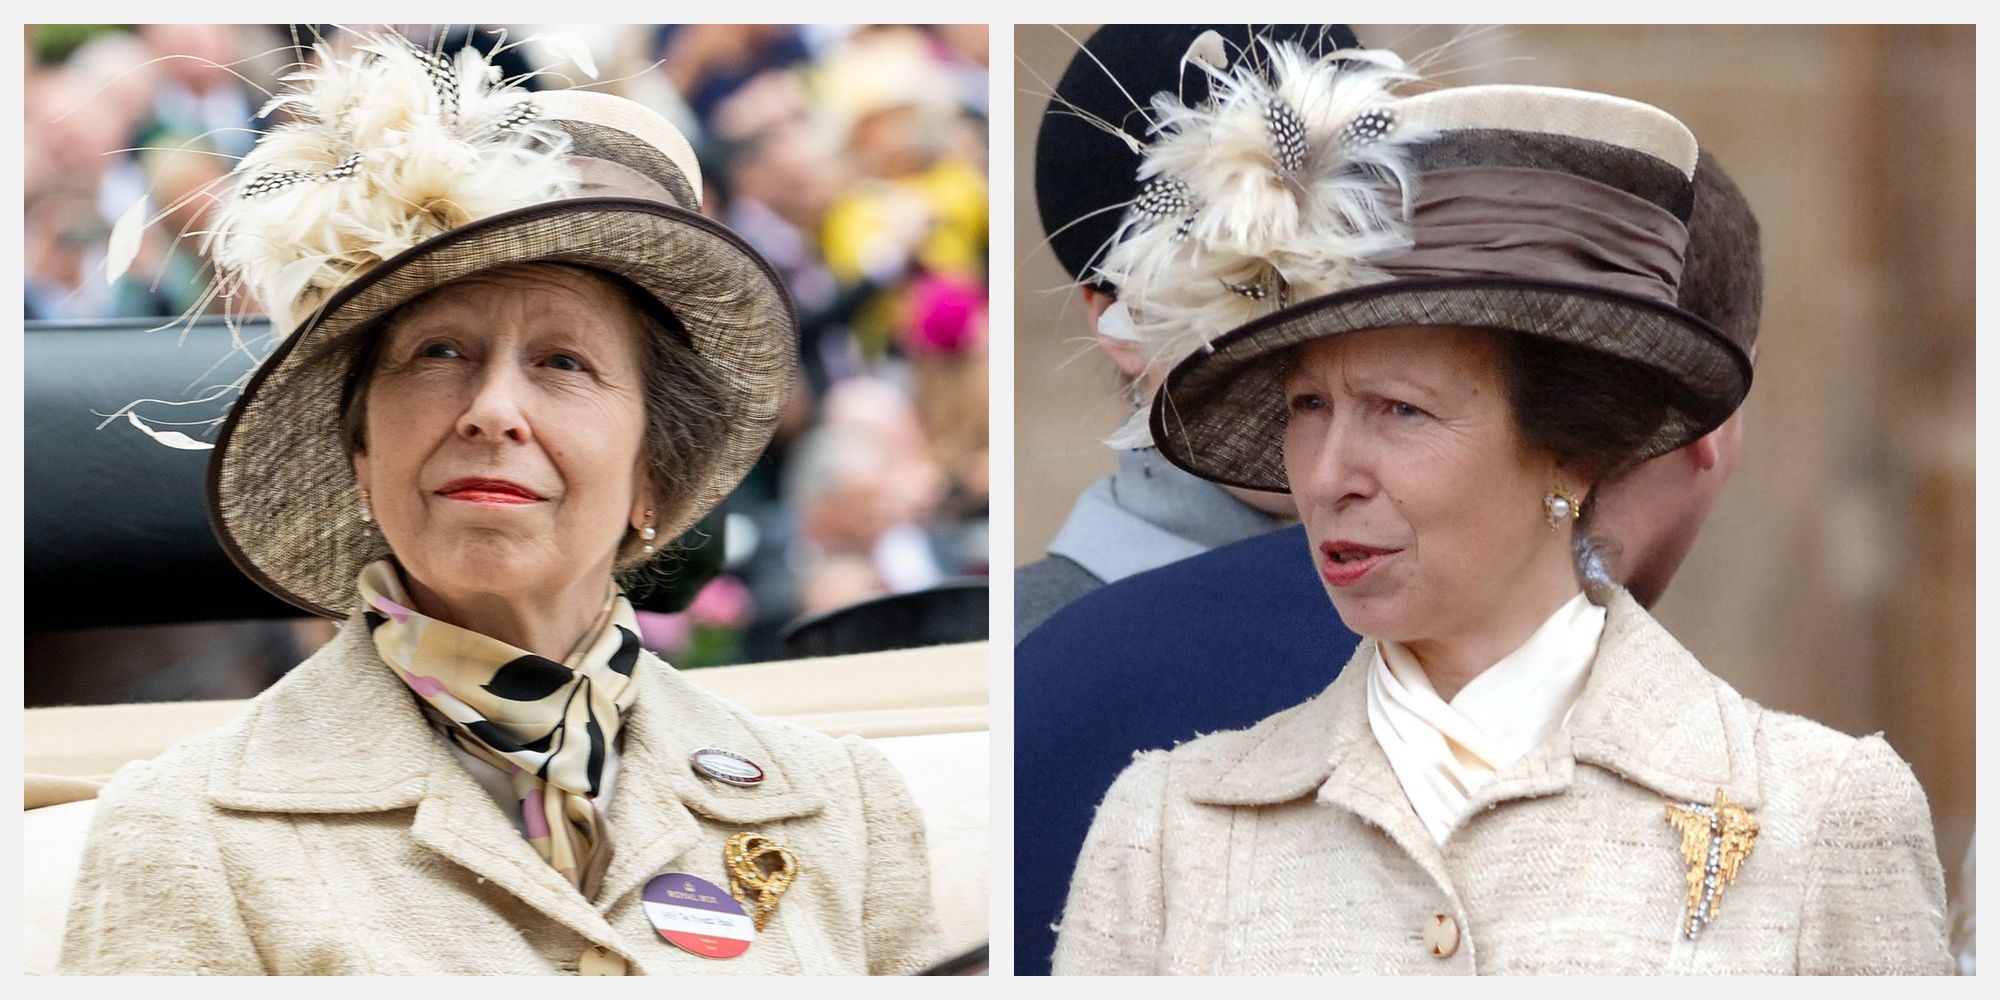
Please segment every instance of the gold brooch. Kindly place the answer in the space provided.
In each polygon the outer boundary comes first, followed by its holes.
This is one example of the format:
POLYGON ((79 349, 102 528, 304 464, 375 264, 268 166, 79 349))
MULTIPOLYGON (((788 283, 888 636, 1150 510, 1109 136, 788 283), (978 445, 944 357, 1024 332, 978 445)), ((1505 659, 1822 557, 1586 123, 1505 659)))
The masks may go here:
POLYGON ((1739 805, 1729 802, 1720 788, 1713 806, 1696 803, 1666 805, 1666 820, 1682 833, 1682 851, 1689 865, 1687 907, 1682 930, 1690 941, 1719 914, 1720 899, 1725 889, 1734 881, 1742 864, 1752 851, 1759 829, 1758 821, 1739 805))
POLYGON ((785 891, 793 884, 800 872, 800 863, 791 849, 764 835, 745 832, 732 836, 725 845, 725 867, 729 874, 731 895, 751 910, 755 929, 761 933, 785 891))

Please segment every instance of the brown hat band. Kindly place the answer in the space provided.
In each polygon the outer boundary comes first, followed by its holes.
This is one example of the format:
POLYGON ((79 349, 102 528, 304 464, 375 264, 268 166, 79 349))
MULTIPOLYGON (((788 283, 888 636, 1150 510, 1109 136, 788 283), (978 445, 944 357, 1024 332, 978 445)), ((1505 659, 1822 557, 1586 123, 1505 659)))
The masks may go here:
POLYGON ((1663 207, 1601 183, 1569 174, 1513 167, 1460 167, 1424 172, 1412 213, 1413 249, 1376 263, 1397 278, 1499 276, 1560 281, 1595 286, 1672 306, 1676 301, 1688 235, 1686 225, 1663 207))
POLYGON ((655 201, 683 208, 687 207, 661 184, 637 170, 620 162, 590 156, 575 155, 568 157, 568 163, 578 171, 579 185, 572 197, 582 198, 623 197, 655 201))

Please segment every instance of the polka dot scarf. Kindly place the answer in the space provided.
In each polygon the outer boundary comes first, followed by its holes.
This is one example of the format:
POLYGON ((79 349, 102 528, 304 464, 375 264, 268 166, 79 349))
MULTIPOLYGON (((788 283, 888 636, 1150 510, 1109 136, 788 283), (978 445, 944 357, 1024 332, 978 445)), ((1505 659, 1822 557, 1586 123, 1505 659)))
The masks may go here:
POLYGON ((562 664, 414 611, 393 563, 385 559, 366 566, 358 579, 365 617, 380 656, 414 693, 446 720, 446 734, 471 754, 510 774, 529 841, 547 861, 587 897, 593 897, 612 851, 610 824, 595 802, 622 720, 637 694, 631 676, 641 646, 633 607, 613 585, 595 627, 562 664))

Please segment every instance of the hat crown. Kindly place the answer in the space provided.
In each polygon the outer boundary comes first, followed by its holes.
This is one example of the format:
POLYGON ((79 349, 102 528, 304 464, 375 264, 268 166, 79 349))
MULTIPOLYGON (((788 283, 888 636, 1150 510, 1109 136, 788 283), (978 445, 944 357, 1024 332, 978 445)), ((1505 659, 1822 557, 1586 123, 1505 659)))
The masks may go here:
POLYGON ((1606 94, 1564 88, 1524 85, 1481 85, 1436 90, 1399 100, 1396 111, 1408 127, 1434 133, 1474 129, 1540 133, 1609 144, 1652 156, 1674 167, 1687 179, 1693 178, 1699 148, 1691 131, 1671 114, 1642 102, 1606 94))
POLYGON ((596 156, 633 167, 669 191, 681 206, 692 210, 700 208, 703 191, 699 161, 689 140, 665 118, 640 103, 612 94, 571 89, 539 92, 532 98, 550 123, 570 134, 572 155, 596 156))

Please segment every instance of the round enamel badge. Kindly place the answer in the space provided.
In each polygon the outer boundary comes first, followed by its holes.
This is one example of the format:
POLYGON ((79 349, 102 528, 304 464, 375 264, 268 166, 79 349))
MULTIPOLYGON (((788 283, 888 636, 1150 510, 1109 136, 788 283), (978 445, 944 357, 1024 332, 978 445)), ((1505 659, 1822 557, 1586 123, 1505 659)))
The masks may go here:
POLYGON ((699 956, 718 959, 734 958, 744 953, 755 938, 753 920, 728 892, 701 878, 686 873, 668 872, 650 880, 642 892, 642 907, 649 920, 666 941, 699 956))

